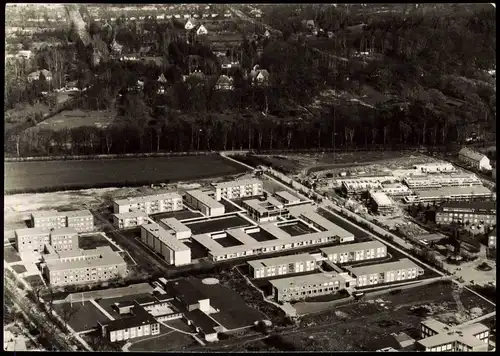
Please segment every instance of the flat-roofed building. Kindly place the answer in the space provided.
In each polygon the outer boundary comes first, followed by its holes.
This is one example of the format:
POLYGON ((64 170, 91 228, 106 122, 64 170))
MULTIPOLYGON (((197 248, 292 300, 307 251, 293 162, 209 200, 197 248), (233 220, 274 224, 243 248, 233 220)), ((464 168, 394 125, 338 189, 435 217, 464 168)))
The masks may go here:
POLYGON ((253 178, 251 179, 243 179, 219 183, 214 184, 216 191, 216 200, 219 201, 223 198, 230 200, 236 199, 244 197, 255 196, 261 195, 263 191, 263 185, 262 181, 258 179, 253 178))
POLYGON ((274 193, 277 198, 277 199, 281 200, 284 204, 295 204, 300 203, 301 199, 292 194, 287 191, 279 191, 274 193))
POLYGON ((490 331, 488 327, 479 323, 470 324, 462 326, 451 327, 432 318, 429 318, 421 322, 421 331, 422 339, 417 342, 417 350, 429 352, 473 352, 480 351, 487 352, 489 349, 489 341, 490 331))
POLYGON ((454 222, 458 222, 474 224, 483 224, 489 226, 496 225, 496 201, 481 201, 469 202, 466 201, 462 202, 445 202, 436 213, 436 224, 450 224, 454 222))
POLYGON ((104 323, 98 323, 101 330, 102 335, 112 342, 123 341, 145 336, 152 336, 160 334, 160 324, 155 318, 142 307, 136 304, 131 310, 132 315, 124 318, 120 318, 104 323))
POLYGON ((64 213, 66 216, 66 220, 67 222, 65 226, 75 228, 79 232, 89 232, 94 230, 94 218, 90 210, 78 210, 76 211, 69 211, 64 213))
POLYGON ((413 168, 418 171, 424 173, 443 173, 454 172, 457 170, 453 165, 453 164, 446 162, 435 162, 437 163, 432 163, 420 164, 414 165, 413 168))
POLYGON ((338 232, 341 238, 342 236, 341 243, 348 242, 354 240, 354 235, 341 228, 337 225, 322 216, 308 207, 304 209, 298 208, 291 208, 291 214, 298 217, 306 223, 311 225, 315 228, 321 231, 334 231, 338 232))
POLYGON ((355 179, 343 180, 341 184, 341 188, 345 195, 349 197, 359 196, 360 195, 367 192, 372 189, 376 189, 378 190, 383 189, 379 178, 359 178, 355 179))
POLYGON ((141 226, 141 241, 158 253, 162 255, 165 260, 169 263, 176 266, 185 265, 191 263, 191 252, 190 248, 178 240, 172 232, 166 230, 157 224, 146 224, 141 226))
POLYGON ((461 187, 478 186, 482 186, 481 180, 474 174, 466 174, 460 173, 458 174, 434 175, 419 177, 411 176, 413 177, 405 177, 403 181, 411 190, 418 191, 418 190, 435 189, 445 187, 461 187))
POLYGON ((242 205, 248 212, 251 218, 258 222, 266 222, 275 221, 281 216, 288 216, 288 210, 286 210, 283 203, 272 197, 268 197, 266 200, 252 199, 243 201, 242 205))
POLYGON ((55 210, 50 210, 46 211, 39 211, 31 213, 31 226, 34 228, 59 228, 66 227, 67 225, 66 217, 65 213, 59 212, 55 210))
POLYGON ((396 209, 396 206, 393 200, 387 196, 384 192, 378 191, 370 190, 369 193, 370 200, 373 207, 373 210, 379 214, 385 215, 389 215, 394 213, 396 209))
POLYGON ((122 229, 123 228, 136 227, 145 224, 149 223, 149 219, 147 213, 140 211, 131 211, 117 214, 113 214, 113 225, 118 228, 122 229))
POLYGON ((412 194, 412 191, 406 185, 399 183, 389 183, 385 184, 382 184, 382 192, 389 196, 400 197, 406 196, 412 194))
POLYGON ((44 271, 50 285, 56 286, 60 286, 101 282, 120 278, 124 278, 127 274, 127 265, 124 259, 120 256, 118 252, 114 252, 109 246, 103 246, 95 249, 89 252, 83 250, 63 251, 58 253, 56 258, 51 257, 45 258, 45 266, 44 271))
POLYGON ((50 233, 50 243, 55 250, 62 250, 60 251, 68 250, 72 250, 78 248, 78 232, 75 228, 71 227, 65 227, 63 228, 52 229, 50 233))
POLYGON ((191 229, 178 220, 174 218, 167 218, 165 219, 161 219, 159 223, 159 224, 167 230, 172 230, 176 238, 180 240, 182 239, 186 239, 190 238, 192 234, 191 229))
POLYGON ((167 193, 163 194, 151 195, 117 200, 113 201, 113 213, 121 213, 133 211, 142 211, 148 214, 176 211, 183 209, 181 195, 174 193, 167 193))
POLYGON ((206 216, 215 216, 224 214, 225 210, 225 206, 220 203, 201 190, 191 190, 186 192, 186 202, 194 208, 199 210, 206 216))
POLYGON ((316 274, 311 274, 271 280, 272 290, 274 298, 279 302, 285 302, 297 300, 323 295, 331 294, 343 289, 349 289, 355 287, 355 280, 346 273, 318 273, 316 274))
POLYGON ((491 249, 496 249, 496 242, 497 234, 497 230, 495 227, 488 235, 488 247, 491 249))
POLYGON ((328 260, 336 264, 349 263, 349 262, 369 260, 372 259, 383 258, 387 256, 387 246, 378 241, 374 240, 375 241, 369 241, 357 243, 342 245, 320 248, 321 252, 324 257, 328 258, 328 260))
POLYGON ((296 273, 313 271, 313 270, 317 269, 317 259, 313 256, 309 254, 299 254, 295 255, 291 255, 265 259, 256 260, 246 262, 249 266, 250 276, 253 278, 263 278, 296 273))
POLYGON ((358 267, 346 267, 352 277, 356 278, 357 282, 356 283, 358 287, 377 284, 414 279, 423 274, 424 270, 409 259, 405 258, 394 262, 383 263, 358 267))
POLYGON ((464 147, 459 152, 459 160, 479 170, 490 170, 492 169, 489 158, 485 155, 470 148, 464 147))
POLYGON ((495 194, 487 188, 483 186, 465 186, 461 187, 445 187, 416 192, 416 196, 409 201, 416 203, 428 203, 448 201, 460 201, 482 199, 480 200, 489 199, 495 199, 495 194))
POLYGON ((35 251, 42 252, 44 249, 45 245, 50 244, 50 228, 26 228, 24 229, 19 229, 15 230, 15 246, 19 253, 26 252, 31 252, 35 251))

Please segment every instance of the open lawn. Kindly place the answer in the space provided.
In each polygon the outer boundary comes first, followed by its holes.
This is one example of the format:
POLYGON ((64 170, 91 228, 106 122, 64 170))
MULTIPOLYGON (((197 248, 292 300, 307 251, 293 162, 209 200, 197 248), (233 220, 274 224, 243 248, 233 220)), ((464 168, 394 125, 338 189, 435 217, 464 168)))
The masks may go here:
POLYGON ((14 265, 13 267, 12 265, 12 269, 17 273, 20 274, 26 272, 27 272, 27 270, 24 265, 14 265))
POLYGON ((77 332, 92 329, 96 327, 98 322, 106 322, 111 320, 90 302, 74 302, 72 303, 54 304, 54 309, 63 320, 67 320, 69 325, 77 332))
POLYGON ((193 345, 199 345, 192 336, 185 334, 166 328, 167 332, 160 335, 151 337, 142 341, 135 342, 131 345, 129 350, 135 352, 150 352, 173 351, 183 351, 193 345))
POLYGON ((232 216, 212 219, 199 222, 189 223, 186 224, 191 230, 194 235, 210 233, 224 230, 234 228, 250 226, 251 225, 249 221, 236 215, 232 216))
POLYGON ((150 217, 157 222, 158 222, 162 219, 170 218, 174 218, 178 220, 183 220, 200 217, 204 216, 201 213, 195 212, 186 209, 184 210, 161 213, 151 215, 150 217))
POLYGON ((92 249, 103 246, 110 246, 113 251, 119 251, 119 249, 110 242, 110 241, 100 234, 93 234, 95 235, 91 235, 79 236, 78 241, 79 248, 85 250, 92 249))
POLYGON ((5 246, 4 249, 4 260, 8 263, 18 262, 22 260, 21 259, 17 251, 13 245, 9 245, 11 246, 5 246))
POLYGON ((18 191, 36 191, 44 189, 60 190, 69 188, 78 189, 112 186, 135 185, 146 185, 156 182, 178 181, 209 178, 213 177, 237 174, 246 171, 243 167, 218 155, 208 156, 161 157, 147 158, 128 158, 78 161, 74 160, 61 161, 9 162, 5 163, 5 192, 10 193, 18 191))
POLYGON ((50 118, 36 125, 35 129, 48 129, 58 131, 65 129, 70 129, 78 127, 89 126, 89 127, 106 128, 112 123, 117 113, 110 111, 94 111, 72 110, 68 110, 57 114, 50 118))

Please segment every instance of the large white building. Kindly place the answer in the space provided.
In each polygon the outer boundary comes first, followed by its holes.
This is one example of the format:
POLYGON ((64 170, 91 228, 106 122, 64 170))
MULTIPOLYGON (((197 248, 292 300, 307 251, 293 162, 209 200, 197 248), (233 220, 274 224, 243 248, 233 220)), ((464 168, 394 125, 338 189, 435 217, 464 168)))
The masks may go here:
POLYGON ((79 232, 88 232, 94 230, 94 221, 92 213, 88 210, 81 210, 65 212, 59 212, 55 210, 49 210, 47 211, 43 211, 33 212, 31 215, 31 223, 33 228, 59 228, 70 227, 74 228, 79 232))
POLYGON ((204 192, 200 190, 191 190, 186 192, 186 202, 194 208, 199 210, 206 216, 215 216, 224 214, 225 210, 224 206, 204 192))
POLYGON ((460 187, 445 187, 420 191, 417 191, 415 196, 411 196, 404 198, 410 203, 429 203, 445 201, 456 201, 480 199, 495 199, 496 197, 495 193, 490 191, 487 187, 481 186, 464 186, 460 187))
POLYGON ((181 195, 174 193, 168 193, 164 194, 152 195, 117 200, 113 201, 113 213, 121 213, 133 211, 141 211, 147 213, 148 215, 163 212, 168 212, 182 210, 183 208, 181 195))
POLYGON ((94 230, 94 218, 92 214, 89 210, 79 210, 73 211, 65 212, 66 218, 66 222, 67 222, 66 226, 74 228, 79 232, 88 232, 94 230))
POLYGON ((149 219, 147 213, 140 211, 129 211, 131 212, 126 212, 113 215, 113 225, 118 228, 125 228, 134 227, 149 223, 149 219))
POLYGON ((314 271, 318 266, 316 257, 310 254, 297 254, 257 260, 246 262, 249 266, 250 276, 253 278, 264 278, 296 273, 314 271))
POLYGON ((414 165, 414 167, 413 168, 419 172, 426 173, 444 173, 455 172, 456 168, 451 163, 443 162, 437 162, 435 163, 431 163, 414 165))
POLYGON ((422 190, 445 187, 460 187, 477 186, 481 186, 482 184, 481 180, 474 174, 451 174, 447 175, 436 175, 421 177, 408 177, 404 178, 404 183, 411 189, 415 191, 422 190))
POLYGON ((479 170, 490 170, 492 169, 489 158, 485 155, 469 148, 465 147, 459 151, 459 160, 479 170))
POLYGON ((78 232, 75 228, 69 227, 62 228, 52 229, 50 233, 50 243, 54 249, 59 251, 70 250, 78 248, 78 232))
POLYGON ((165 219, 161 219, 159 223, 160 226, 167 230, 171 230, 171 233, 179 240, 185 239, 189 239, 190 238, 192 234, 191 229, 178 220, 174 218, 167 218, 165 219))
POLYGON ((274 194, 278 200, 280 200, 285 204, 295 204, 300 203, 301 199, 290 193, 286 191, 277 191, 279 192, 275 192, 274 194))
POLYGON ((423 269, 407 258, 403 258, 403 259, 393 262, 356 267, 345 267, 349 272, 349 274, 357 280, 356 285, 359 287, 370 285, 415 279, 424 273, 423 269))
POLYGON ((263 183, 258 179, 243 179, 214 184, 216 191, 216 200, 220 201, 223 197, 229 200, 236 199, 244 197, 255 196, 261 195, 263 190, 263 183))
POLYGON ((190 248, 178 240, 175 235, 170 231, 166 230, 158 224, 146 224, 141 226, 141 241, 144 243, 156 252, 162 255, 165 260, 170 264, 177 266, 184 265, 191 263, 191 252, 190 248))
POLYGON ((42 252, 44 249, 45 245, 50 244, 50 228, 27 228, 15 230, 15 242, 16 248, 19 253, 26 252, 31 252, 35 251, 42 252))
POLYGON ((289 214, 285 208, 284 204, 280 201, 272 197, 269 197, 265 200, 255 199, 251 199, 243 201, 242 205, 248 212, 251 218, 258 222, 263 222, 276 221, 280 216, 289 214))
POLYGON ((392 214, 396 210, 396 206, 393 200, 388 197, 384 192, 371 190, 369 194, 370 199, 375 211, 380 214, 392 214))
POLYGON ((361 261, 387 257, 387 246, 380 242, 375 240, 371 241, 326 247, 320 249, 323 256, 327 258, 330 261, 336 264, 340 264, 357 261, 361 261))

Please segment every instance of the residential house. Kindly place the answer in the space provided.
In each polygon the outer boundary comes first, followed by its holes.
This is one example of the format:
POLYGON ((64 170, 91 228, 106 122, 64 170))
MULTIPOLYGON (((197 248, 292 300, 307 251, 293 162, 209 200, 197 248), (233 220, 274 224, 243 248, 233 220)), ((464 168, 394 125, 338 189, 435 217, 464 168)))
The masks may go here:
POLYGON ((33 55, 32 51, 28 50, 20 50, 19 52, 18 50, 17 57, 19 58, 26 59, 30 59, 33 55))
POLYGON ((200 36, 201 35, 207 35, 208 33, 208 32, 205 26, 204 25, 200 25, 196 31, 196 35, 200 36))
POLYGON ((483 154, 469 148, 465 147, 459 151, 459 160, 479 170, 491 170, 492 168, 490 164, 490 160, 483 154))
POLYGON ((221 75, 218 79, 217 84, 216 82, 215 89, 218 90, 234 90, 233 79, 234 78, 229 77, 226 75, 221 75))
POLYGON ((41 69, 43 70, 39 70, 31 73, 27 76, 28 82, 32 82, 36 80, 40 80, 41 74, 42 76, 42 73, 45 78, 45 80, 49 82, 52 81, 52 73, 49 71, 45 69, 41 69))
POLYGON ((185 29, 187 30, 191 30, 195 28, 196 27, 196 23, 193 19, 189 19, 186 23, 185 25, 185 29))

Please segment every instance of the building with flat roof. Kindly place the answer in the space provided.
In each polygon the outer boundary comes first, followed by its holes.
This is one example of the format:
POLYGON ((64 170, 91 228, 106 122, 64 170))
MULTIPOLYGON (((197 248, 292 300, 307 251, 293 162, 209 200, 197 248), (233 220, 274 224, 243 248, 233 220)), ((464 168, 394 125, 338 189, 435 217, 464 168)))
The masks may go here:
POLYGON ((387 184, 382 184, 382 189, 381 189, 386 195, 396 197, 401 197, 406 196, 412 194, 412 191, 406 185, 399 183, 385 183, 387 184))
POLYGON ((66 227, 67 225, 66 217, 65 213, 59 212, 56 210, 49 210, 45 211, 39 211, 31 213, 31 226, 34 228, 59 228, 66 227))
POLYGON ((175 218, 164 218, 166 219, 161 219, 159 223, 163 228, 167 230, 171 230, 175 237, 180 240, 182 239, 186 239, 190 238, 192 234, 191 229, 181 222, 175 218))
POLYGON ((113 201, 113 213, 121 213, 133 211, 141 211, 147 213, 148 215, 156 213, 183 210, 182 201, 182 197, 177 193, 166 193, 164 194, 151 195, 117 200, 113 201))
POLYGON ((118 252, 114 252, 109 246, 103 246, 86 253, 85 250, 76 250, 59 252, 56 256, 52 256, 44 258, 45 262, 44 272, 50 285, 57 286, 62 286, 78 284, 96 283, 110 280, 118 278, 124 278, 127 274, 127 265, 124 259, 120 256, 118 252))
POLYGON ((249 273, 251 277, 256 279, 303 272, 308 272, 317 269, 317 259, 310 254, 304 253, 305 254, 290 255, 264 259, 250 261, 246 262, 249 266, 249 273))
POLYGON ((388 197, 384 192, 371 190, 369 192, 370 201, 374 211, 382 215, 389 215, 394 213, 396 209, 396 206, 393 200, 388 197))
POLYGON ((42 252, 44 249, 45 245, 50 244, 50 228, 25 228, 15 230, 15 246, 19 253, 26 252, 31 252, 35 251, 42 252))
POLYGON ((103 323, 98 322, 102 335, 112 342, 123 341, 145 336, 152 336, 160 334, 160 325, 158 321, 142 307, 139 305, 135 305, 131 310, 132 315, 124 318, 120 318, 103 323))
POLYGON ((363 178, 344 180, 342 181, 341 186, 342 191, 346 196, 351 197, 358 196, 362 194, 367 192, 372 189, 383 189, 379 178, 370 178, 363 178))
POLYGON ((442 205, 440 207, 436 213, 436 224, 450 224, 454 222, 461 222, 467 224, 483 224, 489 226, 496 225, 496 201, 458 201, 454 202, 446 202, 442 205))
POLYGON ((331 294, 343 289, 350 289, 355 287, 355 280, 346 273, 317 273, 315 274, 311 274, 291 277, 278 279, 274 279, 269 281, 272 287, 272 293, 276 301, 281 302, 285 302, 297 300, 323 295, 331 294))
POLYGON ((278 200, 272 197, 268 197, 264 200, 256 199, 251 199, 243 201, 242 204, 243 208, 245 208, 249 214, 251 218, 258 222, 264 222, 275 221, 281 216, 288 216, 288 210, 286 210, 284 204, 278 200))
POLYGON ((482 186, 481 180, 474 174, 470 174, 458 173, 460 174, 433 175, 418 177, 413 176, 404 178, 403 181, 410 189, 416 191, 420 190, 435 189, 445 187, 461 187, 478 186, 482 186))
POLYGON ((242 179, 219 183, 213 184, 216 191, 215 196, 217 201, 220 201, 223 197, 229 200, 238 199, 244 197, 254 196, 258 196, 262 194, 263 190, 263 184, 261 180, 253 178, 249 179, 242 179))
POLYGON ((417 342, 417 349, 428 352, 465 352, 488 351, 490 329, 486 326, 479 323, 470 324, 463 326, 451 327, 432 318, 429 318, 421 322, 421 331, 422 339, 417 342))
POLYGON ((199 210, 206 216, 215 216, 224 214, 226 208, 219 202, 200 190, 191 190, 186 192, 186 202, 194 208, 199 210))
POLYGON ((425 173, 442 173, 455 172, 457 169, 453 165, 453 164, 446 162, 437 162, 433 163, 419 164, 413 166, 414 169, 420 172, 425 173))
POLYGON ((62 228, 52 229, 50 233, 50 243, 55 250, 72 250, 78 248, 78 232, 75 228, 71 227, 66 227, 62 228))
POLYGON ((158 224, 145 224, 141 226, 141 241, 156 252, 162 255, 165 260, 172 265, 178 266, 191 263, 191 252, 190 248, 178 240, 173 232, 166 230, 158 224))
POLYGON ((496 244, 497 230, 495 227, 488 235, 488 247, 491 249, 496 249, 496 244))
POLYGON ((349 274, 357 280, 356 285, 359 287, 384 283, 414 279, 423 274, 424 270, 413 262, 407 258, 403 258, 403 259, 393 262, 384 263, 358 267, 345 267, 349 272, 349 274))
POLYGON ((120 229, 140 226, 149 223, 149 219, 147 213, 140 211, 131 211, 117 214, 113 214, 113 225, 120 229))
POLYGON ((94 218, 90 210, 77 210, 75 211, 69 211, 64 213, 66 216, 66 226, 74 228, 79 232, 89 232, 94 230, 94 218))
POLYGON ((277 191, 279 192, 275 192, 274 195, 285 204, 295 204, 300 203, 301 199, 293 195, 287 191, 277 191))
POLYGON ((447 201, 459 201, 481 199, 494 199, 496 195, 487 188, 483 186, 464 186, 462 187, 445 187, 416 192, 416 196, 408 201, 415 203, 429 203, 447 201))
POLYGON ((387 246, 376 240, 342 245, 320 248, 322 255, 335 264, 340 264, 358 261, 370 260, 371 259, 383 258, 387 256, 387 246))
POLYGON ((458 157, 460 161, 465 163, 470 166, 479 170, 490 170, 492 169, 489 158, 485 155, 470 148, 464 147, 459 152, 458 157))

